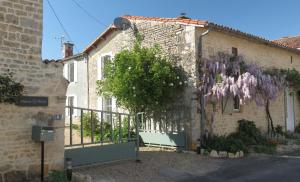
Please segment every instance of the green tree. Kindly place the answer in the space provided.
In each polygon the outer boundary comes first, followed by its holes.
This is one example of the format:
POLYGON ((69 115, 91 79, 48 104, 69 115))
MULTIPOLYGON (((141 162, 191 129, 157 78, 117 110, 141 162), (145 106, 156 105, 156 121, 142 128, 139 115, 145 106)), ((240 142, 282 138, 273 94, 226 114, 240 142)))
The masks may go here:
POLYGON ((177 99, 178 95, 182 92, 186 83, 184 73, 181 68, 174 65, 170 61, 163 53, 158 45, 148 48, 142 47, 140 41, 137 41, 132 50, 123 50, 117 54, 115 56, 113 60, 105 64, 105 79, 97 82, 97 91, 99 95, 106 96, 114 96, 117 100, 117 104, 127 109, 132 112, 144 112, 149 115, 156 112, 165 111, 170 104, 177 99))

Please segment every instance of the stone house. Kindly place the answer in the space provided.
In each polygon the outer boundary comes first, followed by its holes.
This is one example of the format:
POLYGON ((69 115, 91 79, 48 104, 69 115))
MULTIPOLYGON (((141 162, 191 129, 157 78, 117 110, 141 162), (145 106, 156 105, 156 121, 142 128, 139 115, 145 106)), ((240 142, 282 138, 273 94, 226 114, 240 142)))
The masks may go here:
MULTIPOLYGON (((288 69, 296 68, 300 72, 300 51, 294 48, 234 29, 206 21, 194 20, 184 16, 173 18, 163 18, 136 16, 126 16, 121 17, 125 27, 129 25, 128 29, 119 29, 113 25, 107 29, 93 42, 83 51, 87 55, 88 65, 89 108, 95 109, 99 108, 99 103, 102 99, 96 93, 96 81, 101 78, 103 61, 111 57, 121 50, 132 46, 134 39, 134 29, 138 31, 144 38, 142 44, 145 46, 150 46, 156 43, 160 44, 165 53, 175 59, 177 64, 183 67, 188 76, 188 87, 185 91, 185 95, 181 103, 189 108, 188 113, 189 122, 187 123, 188 145, 189 149, 194 149, 200 134, 200 102, 195 93, 197 89, 198 77, 198 63, 204 59, 215 55, 220 52, 243 55, 246 61, 256 63, 263 67, 274 67, 288 69)), ((217 112, 215 116, 215 121, 212 125, 214 134, 223 135, 228 134, 236 129, 238 120, 243 119, 253 120, 261 130, 266 131, 267 127, 267 120, 264 108, 260 108, 252 102, 241 106, 233 100, 227 109, 227 113, 222 113, 220 104, 217 104, 217 112)), ((281 93, 277 99, 271 103, 270 109, 275 125, 280 125, 289 130, 293 130, 296 124, 300 122, 299 104, 293 90, 289 90, 288 93, 281 93)))
MULTIPOLYGON (((66 79, 69 82, 66 94, 67 99, 66 100, 66 105, 69 106, 79 107, 83 108, 87 108, 88 106, 88 99, 87 92, 88 94, 87 79, 88 81, 87 72, 87 63, 86 58, 83 54, 79 54, 73 55, 73 44, 66 42, 68 43, 64 43, 63 47, 64 53, 64 59, 60 60, 63 64, 64 66, 63 70, 63 74, 66 79), (69 52, 70 55, 69 55, 64 52, 69 52), (68 51, 65 50, 70 50, 68 51)), ((74 116, 80 116, 80 111, 79 113, 76 109, 73 113, 74 116)), ((69 111, 66 111, 66 116, 68 117, 70 116, 69 111)))
POLYGON ((0 0, 0 75, 10 72, 13 73, 13 79, 18 82, 24 85, 24 91, 23 95, 33 97, 35 96, 48 98, 48 104, 44 106, 21 106, 13 104, 4 103, 0 103, 0 182, 19 182, 39 180, 41 159, 41 143, 32 141, 32 125, 50 126, 54 127, 54 141, 45 142, 45 177, 50 170, 64 170, 64 123, 62 119, 65 103, 65 95, 67 83, 63 77, 62 71, 64 66, 60 63, 50 61, 42 62, 41 56, 42 38, 42 19, 43 5, 41 0, 11 1, 13 0, 0 0))

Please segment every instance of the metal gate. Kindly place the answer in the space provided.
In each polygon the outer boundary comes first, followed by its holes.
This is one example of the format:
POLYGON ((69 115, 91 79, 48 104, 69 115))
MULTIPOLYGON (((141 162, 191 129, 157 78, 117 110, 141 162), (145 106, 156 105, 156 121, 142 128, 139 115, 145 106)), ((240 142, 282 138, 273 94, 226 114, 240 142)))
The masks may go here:
POLYGON ((186 125, 188 118, 185 114, 185 110, 181 109, 177 109, 175 113, 169 113, 164 115, 164 117, 151 117, 151 118, 144 116, 140 116, 140 121, 139 134, 142 140, 145 145, 154 146, 171 147, 175 147, 179 148, 186 149, 187 140, 186 131, 186 125))
POLYGON ((130 159, 138 159, 139 145, 137 145, 139 142, 138 132, 136 123, 137 119, 136 115, 131 115, 131 114, 97 110, 75 107, 71 107, 67 106, 66 109, 65 134, 65 158, 72 158, 72 165, 77 166, 90 164, 130 159))

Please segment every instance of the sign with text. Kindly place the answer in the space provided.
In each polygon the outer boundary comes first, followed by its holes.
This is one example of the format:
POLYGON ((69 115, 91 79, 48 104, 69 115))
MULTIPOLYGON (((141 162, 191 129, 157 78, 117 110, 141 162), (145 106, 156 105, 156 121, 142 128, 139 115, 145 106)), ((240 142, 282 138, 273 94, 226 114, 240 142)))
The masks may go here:
POLYGON ((48 106, 48 97, 44 97, 32 96, 22 96, 17 100, 16 105, 21 106, 48 106))

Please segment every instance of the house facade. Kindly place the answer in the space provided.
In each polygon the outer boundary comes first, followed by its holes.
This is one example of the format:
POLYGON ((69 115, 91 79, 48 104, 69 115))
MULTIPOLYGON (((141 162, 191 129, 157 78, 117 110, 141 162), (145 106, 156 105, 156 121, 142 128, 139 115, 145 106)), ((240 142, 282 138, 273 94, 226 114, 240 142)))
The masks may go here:
MULTIPOLYGON (((63 70, 63 74, 65 78, 69 82, 66 94, 66 106, 71 106, 75 107, 88 108, 88 83, 87 85, 88 79, 87 72, 88 66, 86 56, 83 54, 79 54, 73 55, 73 44, 66 42, 68 43, 64 43, 63 48, 63 52, 64 58, 60 61, 62 61, 64 66, 63 70)), ((80 114, 79 110, 74 110, 73 115, 74 116, 80 116, 80 114)), ((69 117, 70 115, 69 111, 67 109, 66 113, 66 117, 69 117)))
MULTIPOLYGON (((89 99, 89 107, 93 109, 102 109, 105 107, 99 107, 99 103, 103 103, 101 99, 96 93, 96 81, 101 79, 103 60, 105 61, 107 56, 112 57, 121 50, 132 47, 134 40, 134 30, 139 32, 143 37, 142 46, 151 46, 155 44, 159 44, 163 50, 177 65, 182 66, 188 76, 188 86, 185 90, 184 96, 177 102, 189 109, 185 111, 185 117, 188 121, 186 124, 186 130, 188 138, 188 148, 194 149, 200 134, 201 127, 200 126, 201 117, 200 108, 200 101, 196 94, 199 74, 199 62, 216 55, 220 52, 231 54, 242 55, 245 59, 245 61, 255 63, 265 68, 270 68, 274 67, 279 68, 290 69, 294 68, 300 71, 300 51, 296 49, 227 27, 205 21, 197 20, 193 20, 187 17, 167 18, 159 18, 136 16, 123 16, 123 21, 128 21, 131 26, 130 28, 120 30, 114 26, 110 27, 103 33, 90 45, 83 52, 88 55, 89 99)), ((219 135, 226 135, 236 130, 238 120, 243 119, 253 120, 261 130, 267 131, 267 118, 263 107, 258 107, 253 101, 241 106, 233 100, 228 105, 225 113, 221 112, 221 105, 217 103, 214 122, 210 123, 213 133, 219 135)), ((300 119, 299 104, 296 97, 295 91, 291 88, 280 94, 276 100, 271 102, 270 107, 270 111, 274 121, 274 125, 280 125, 289 130, 293 129, 300 119)), ((211 119, 206 115, 206 128, 211 119)), ((208 114, 211 107, 207 107, 208 114)), ((113 99, 111 105, 115 105, 113 99)))

